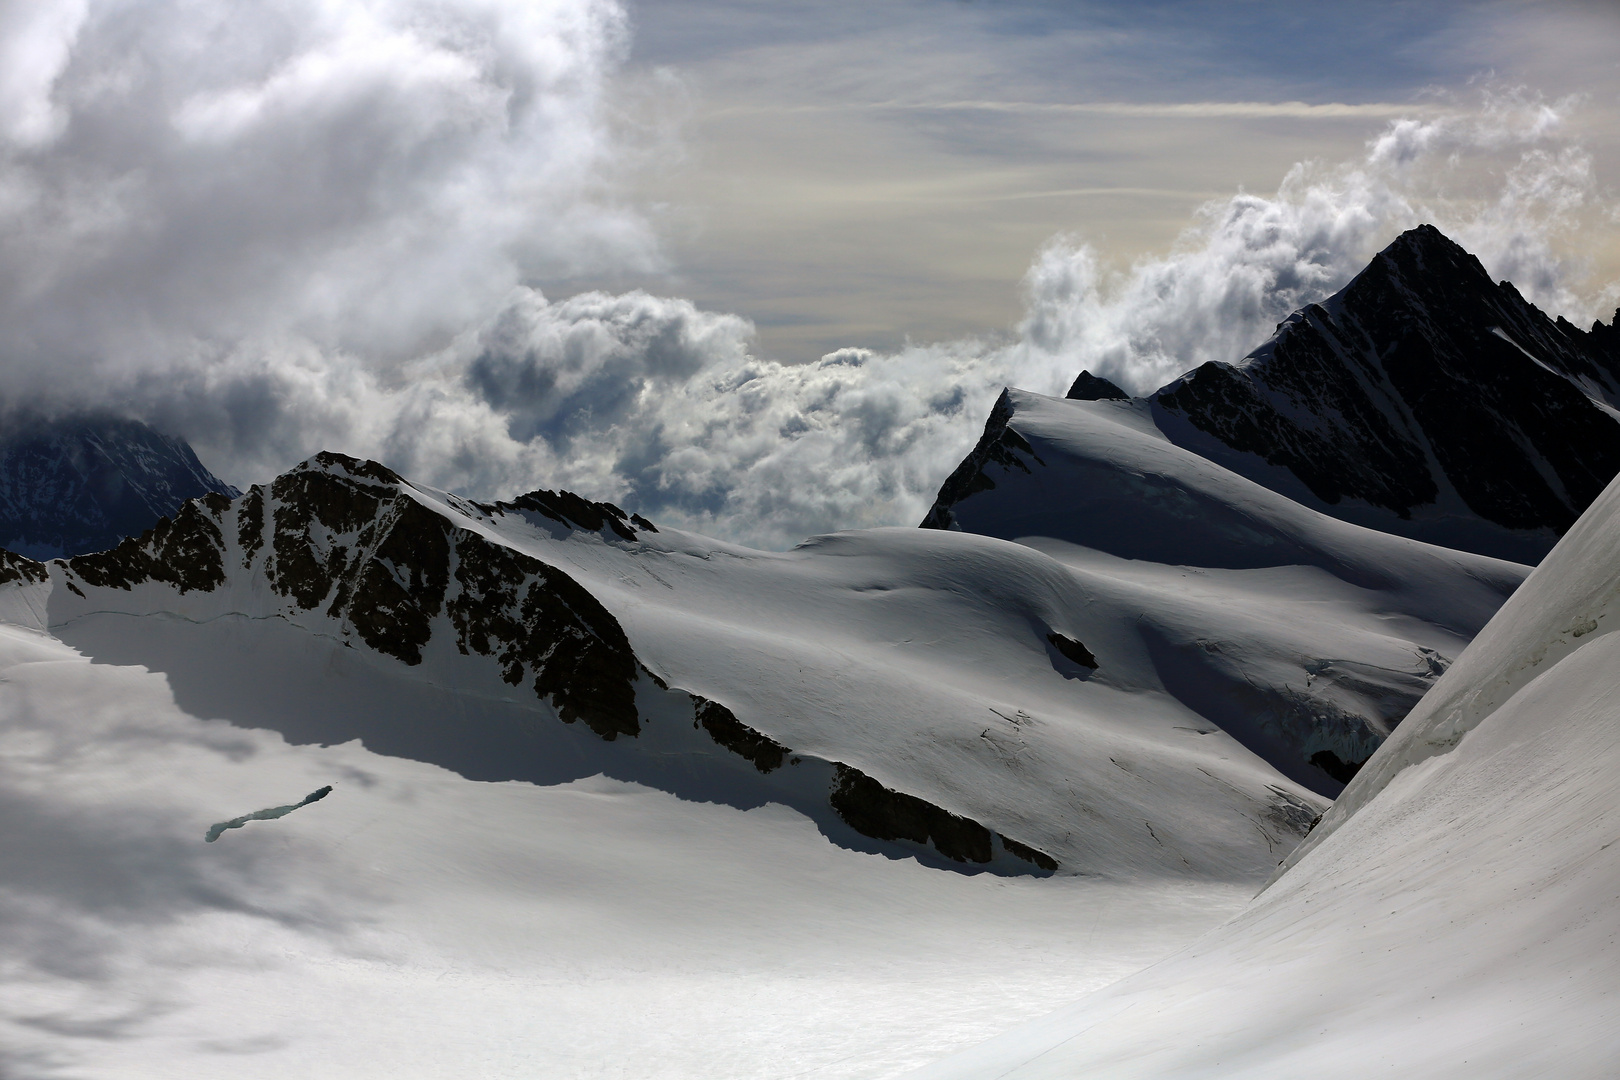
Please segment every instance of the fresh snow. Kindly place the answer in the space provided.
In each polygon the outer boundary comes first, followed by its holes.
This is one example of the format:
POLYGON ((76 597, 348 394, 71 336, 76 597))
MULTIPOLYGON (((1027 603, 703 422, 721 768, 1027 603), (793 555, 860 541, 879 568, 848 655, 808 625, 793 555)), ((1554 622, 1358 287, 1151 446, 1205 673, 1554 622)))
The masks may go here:
POLYGON ((1132 523, 1104 517, 1101 533, 1026 530, 1009 539, 934 530, 874 530, 813 538, 789 553, 760 552, 673 530, 639 530, 634 541, 405 484, 395 489, 464 530, 568 572, 616 617, 649 675, 635 684, 642 734, 606 742, 499 675, 492 659, 460 654, 442 617, 415 667, 368 649, 343 621, 273 593, 238 537, 237 506, 224 510, 226 584, 182 593, 158 582, 98 589, 55 562, 46 581, 0 586, 0 804, 7 814, 0 908, 12 946, 0 971, 0 1066, 26 1076, 516 1076, 775 1079, 887 1077, 966 1047, 1169 955, 1240 910, 1326 804, 1260 729, 1242 730, 1243 687, 1259 688, 1331 719, 1303 735, 1346 749, 1421 694, 1523 576, 1523 568, 1385 536, 1316 515, 1173 446, 1116 405, 1024 397, 1020 407, 1041 453, 1114 483, 1196 496, 1161 500, 1195 543, 1230 524, 1282 539, 1267 560, 1128 558, 1115 541, 1132 523), (837 761, 1056 857, 1055 876, 1000 853, 987 874, 924 849, 859 838, 826 808, 824 763, 837 761), (807 762, 767 776, 696 729, 687 692, 715 700, 807 762), (331 785, 325 799, 204 843, 209 825, 331 785), (1051 644, 1054 632, 1084 645, 1098 666, 1081 665, 1051 644))
POLYGON ((1018 541, 1062 561, 1091 587, 1121 597, 1116 619, 1097 633, 1100 641, 1143 641, 1168 691, 1298 781, 1331 796, 1341 789, 1308 761, 1324 749, 1348 764, 1366 758, 1529 572, 1527 567, 1378 532, 1317 513, 1168 441, 1155 427, 1146 401, 1076 401, 1008 390, 997 407, 1006 427, 994 454, 982 455, 977 485, 948 506, 952 528, 1018 541))
POLYGON ((1620 638, 1609 632, 1620 618, 1620 487, 1618 480, 1605 491, 1359 775, 1291 867, 1237 918, 1176 955, 1069 1007, 914 1074, 916 1080, 1023 1080, 1086 1076, 1121 1078, 1361 1078, 1388 1072, 1431 1078, 1605 1077, 1620 1059, 1615 905, 1620 894, 1620 638))
POLYGON ((474 782, 443 769, 346 745, 292 747, 275 734, 197 717, 178 706, 165 677, 134 667, 94 663, 39 632, 0 626, 0 859, 6 948, 0 971, 0 1068, 7 1076, 129 1079, 198 1076, 662 1078, 704 1080, 889 1076, 1121 976, 1186 941, 1235 910, 1253 887, 1191 879, 1154 883, 958 874, 830 845, 807 818, 773 804, 745 812, 599 776, 552 784, 474 782), (332 794, 292 814, 203 842, 204 828, 229 813, 328 785, 332 794))

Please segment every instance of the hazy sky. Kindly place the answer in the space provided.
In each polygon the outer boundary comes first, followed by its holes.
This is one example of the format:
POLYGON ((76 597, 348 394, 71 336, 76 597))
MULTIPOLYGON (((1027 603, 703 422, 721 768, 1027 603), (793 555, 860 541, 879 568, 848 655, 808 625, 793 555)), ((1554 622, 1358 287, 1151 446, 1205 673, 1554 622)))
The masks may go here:
POLYGON ((1293 308, 1334 291, 1404 227, 1432 220, 1545 307, 1584 320, 1614 311, 1620 277, 1620 8, 1613 4, 1323 3, 604 0, 0 0, 0 402, 53 410, 115 408, 187 438, 222 477, 245 486, 324 448, 379 458, 418 480, 481 497, 566 486, 669 522, 776 547, 821 529, 916 522, 1007 384, 1057 393, 1085 366, 1142 393, 1207 359, 1237 359, 1293 308))
MULTIPOLYGON (((1056 232, 1077 233, 1119 262, 1164 253, 1201 204, 1239 190, 1273 193, 1294 162, 1348 160, 1391 119, 1475 106, 1480 86, 1528 87, 1549 99, 1585 95, 1571 119, 1608 176, 1620 150, 1620 4, 1576 7, 1476 3, 1046 2, 1039 0, 889 0, 881 4, 653 0, 631 6, 634 36, 626 82, 646 88, 661 71, 673 80, 657 98, 681 123, 682 164, 665 163, 637 189, 654 211, 673 276, 656 286, 753 319, 766 355, 805 361, 847 344, 883 349, 1011 328, 1024 311, 1018 285, 1037 248, 1056 232)), ((1620 276, 1613 240, 1601 246, 1601 278, 1620 276)))

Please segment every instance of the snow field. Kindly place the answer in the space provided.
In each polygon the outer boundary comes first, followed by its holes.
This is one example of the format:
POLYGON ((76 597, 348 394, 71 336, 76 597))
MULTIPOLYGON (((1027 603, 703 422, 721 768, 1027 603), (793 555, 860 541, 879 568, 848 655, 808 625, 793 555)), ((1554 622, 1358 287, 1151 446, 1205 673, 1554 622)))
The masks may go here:
POLYGON ((275 734, 197 718, 178 707, 164 677, 133 667, 93 663, 39 632, 0 626, 0 799, 6 872, 0 899, 8 946, 0 987, 0 1062, 15 1075, 128 1078, 215 1075, 764 1078, 882 1077, 973 1041, 1161 955, 1236 909, 1247 889, 1208 882, 1131 883, 961 875, 831 846, 808 819, 776 805, 744 811, 599 777, 551 785, 473 782, 431 765, 373 754, 356 744, 292 747, 275 734), (295 799, 327 783, 334 793, 277 821, 255 822, 204 845, 209 823, 295 799))
POLYGON ((1164 961, 1051 1015, 914 1073, 916 1080, 1011 1080, 1087 1076, 1130 1078, 1358 1078, 1390 1072, 1431 1078, 1608 1077, 1620 1055, 1620 920, 1620 637, 1606 631, 1620 604, 1620 482, 1610 486, 1363 770, 1290 868, 1235 919, 1164 961))

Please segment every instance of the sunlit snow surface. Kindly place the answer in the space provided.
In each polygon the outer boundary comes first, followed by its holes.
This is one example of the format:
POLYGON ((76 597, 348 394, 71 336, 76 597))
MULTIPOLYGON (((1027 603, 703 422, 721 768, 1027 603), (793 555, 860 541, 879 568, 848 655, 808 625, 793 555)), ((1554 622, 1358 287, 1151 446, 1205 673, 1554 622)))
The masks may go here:
MULTIPOLYGON (((325 613, 292 609, 245 569, 215 591, 73 587, 57 563, 48 582, 0 589, 0 872, 0 1070, 42 1077, 499 1077, 783 1080, 888 1077, 995 1035, 1170 954, 1240 910, 1291 846, 1305 814, 1326 804, 1199 711, 1252 679, 1361 709, 1377 694, 1315 673, 1352 668, 1386 679, 1430 679, 1427 655, 1455 656, 1523 571, 1322 519, 1097 409, 1031 401, 1047 425, 1042 449, 1096 475, 1191 492, 1222 519, 1288 538, 1290 558, 1272 564, 1179 566, 1130 559, 1065 540, 892 529, 818 537, 788 553, 757 552, 669 529, 627 540, 404 485, 405 495, 455 524, 568 571, 621 622, 638 658, 675 688, 709 697, 796 752, 840 761, 1054 855, 1061 871, 1039 878, 1027 864, 974 875, 845 846, 828 811, 782 806, 750 764, 694 730, 689 697, 638 683, 643 733, 605 743, 437 632, 415 668, 362 647, 325 613), (207 827, 257 807, 280 807, 328 784, 332 794, 291 814, 203 841, 207 827), (1049 630, 1083 641, 1100 666, 1084 670, 1049 647, 1049 630)), ((227 567, 247 565, 227 518, 227 567)), ((1208 520, 1177 518, 1191 550, 1208 520)))
POLYGON ((1620 503, 1619 480, 1598 499, 1353 782, 1297 862, 1236 919, 1175 956, 1076 1004, 916 1074, 916 1080, 1041 1080, 1045 1078, 1359 1078, 1388 1074, 1429 1078, 1610 1077, 1620 1059, 1620 670, 1620 503))
POLYGON ((1151 889, 1082 879, 967 876, 833 847, 804 817, 772 805, 744 812, 599 777, 551 786, 472 782, 437 767, 371 754, 357 745, 288 747, 277 735, 194 718, 177 708, 163 678, 135 668, 91 664, 60 643, 31 630, 0 626, 0 866, 4 866, 0 1070, 19 1077, 654 1077, 667 1078, 881 1077, 939 1055, 1140 967, 1233 912, 1251 890, 1233 885, 1162 882, 1151 889), (202 830, 226 810, 276 803, 329 783, 333 794, 290 815, 203 842, 202 830))

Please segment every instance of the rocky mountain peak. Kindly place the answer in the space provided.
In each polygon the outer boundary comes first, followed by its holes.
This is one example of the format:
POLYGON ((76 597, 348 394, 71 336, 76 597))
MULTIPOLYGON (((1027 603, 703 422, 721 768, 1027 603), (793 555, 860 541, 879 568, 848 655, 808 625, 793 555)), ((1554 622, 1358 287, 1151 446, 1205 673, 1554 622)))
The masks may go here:
POLYGON ((1156 421, 1173 441, 1321 511, 1404 535, 1523 562, 1536 562, 1620 469, 1620 334, 1601 324, 1588 333, 1539 311, 1508 282, 1494 283, 1479 261, 1431 225, 1402 233, 1339 293, 1290 315, 1270 339, 1236 363, 1207 362, 1152 395, 1156 421))
POLYGON ((1076 378, 1065 396, 1071 400, 1126 400, 1131 396, 1107 379, 1094 375, 1088 371, 1082 371, 1076 378))
POLYGON ((239 493, 204 467, 188 444, 138 421, 106 415, 83 415, 51 419, 9 416, 0 443, 0 545, 40 560, 107 549, 152 527, 159 518, 175 515, 186 500, 212 492, 232 497, 239 493))

